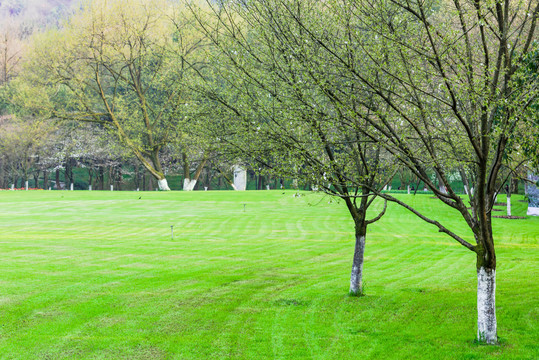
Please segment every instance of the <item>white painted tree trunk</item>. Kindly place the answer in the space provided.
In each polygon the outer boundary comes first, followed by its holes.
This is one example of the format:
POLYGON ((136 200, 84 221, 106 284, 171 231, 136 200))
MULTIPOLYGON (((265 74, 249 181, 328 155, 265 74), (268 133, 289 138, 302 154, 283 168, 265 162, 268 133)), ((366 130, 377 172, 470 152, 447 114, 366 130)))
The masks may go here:
POLYGON ((469 196, 470 194, 468 188, 467 184, 466 186, 465 184, 464 187, 465 194, 469 196))
POLYGON ((410 186, 407 186, 407 194, 410 194, 410 186))
POLYGON ((74 185, 72 182, 70 185, 70 191, 73 191, 74 189, 74 185))
POLYGON ((170 189, 167 182, 166 178, 163 178, 158 180, 158 184, 159 190, 164 191, 170 191, 170 189))
POLYGON ((511 216, 511 197, 507 197, 507 216, 511 216))
POLYGON ((477 271, 478 280, 477 295, 478 327, 477 336, 479 340, 488 344, 496 344, 498 340, 497 337, 497 326, 495 306, 496 273, 494 269, 485 269, 484 267, 480 267, 477 271))
POLYGON ((29 184, 28 181, 25 181, 25 189, 27 192, 29 188, 29 184))
POLYGON ((11 190, 14 191, 14 184, 11 185, 11 190))
POLYGON ((392 186, 388 186, 388 191, 391 191, 392 186))
POLYGON ((270 185, 266 185, 266 189, 269 190, 270 190, 270 185))
POLYGON ((89 185, 89 191, 92 191, 92 185, 89 185))
POLYGON ((364 258, 365 240, 365 235, 356 235, 356 239, 354 255, 350 281, 350 288, 349 293, 352 295, 362 295, 362 274, 364 258))
POLYGON ((197 182, 198 181, 194 179, 190 179, 186 178, 184 179, 183 190, 186 191, 193 191, 195 186, 196 186, 197 182))
POLYGON ((113 191, 114 190, 114 186, 112 185, 110 185, 110 190, 113 191))

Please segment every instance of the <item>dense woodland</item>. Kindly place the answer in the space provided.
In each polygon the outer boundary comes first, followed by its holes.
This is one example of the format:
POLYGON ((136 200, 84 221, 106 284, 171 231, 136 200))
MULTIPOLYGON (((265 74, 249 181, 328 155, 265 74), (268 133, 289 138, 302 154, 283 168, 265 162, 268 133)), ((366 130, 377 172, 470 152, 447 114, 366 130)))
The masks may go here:
POLYGON ((240 1, 115 1, 93 0, 71 7, 65 2, 34 23, 16 19, 23 9, 7 11, 1 26, 0 69, 0 187, 21 186, 29 180, 32 187, 75 188, 115 189, 232 189, 234 167, 248 168, 251 189, 290 187, 323 191, 342 200, 355 224, 356 247, 350 285, 350 294, 362 294, 362 262, 368 225, 380 219, 386 210, 369 220, 366 209, 377 199, 398 203, 477 255, 478 287, 478 338, 488 343, 497 342, 494 300, 496 256, 490 215, 499 192, 517 192, 526 185, 528 173, 537 172, 539 148, 539 82, 538 3, 533 0, 462 1, 458 0, 402 1, 342 1, 280 0, 240 1), (458 233, 386 191, 390 189, 408 192, 427 191, 460 214, 468 232, 458 233))

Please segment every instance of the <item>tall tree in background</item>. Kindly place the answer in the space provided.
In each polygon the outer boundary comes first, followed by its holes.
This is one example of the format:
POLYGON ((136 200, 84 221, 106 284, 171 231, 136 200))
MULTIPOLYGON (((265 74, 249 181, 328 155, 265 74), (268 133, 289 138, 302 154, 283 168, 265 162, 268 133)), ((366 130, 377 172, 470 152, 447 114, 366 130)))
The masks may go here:
POLYGON ((28 107, 41 111, 42 115, 63 119, 99 123, 115 133, 119 139, 157 180, 161 190, 169 190, 160 157, 163 147, 172 142, 180 130, 184 115, 186 94, 184 84, 186 73, 191 71, 196 61, 191 61, 199 45, 199 39, 192 36, 192 22, 185 18, 181 25, 176 27, 172 24, 169 4, 165 1, 151 4, 141 0, 124 1, 96 1, 89 3, 78 13, 72 17, 67 25, 61 31, 50 31, 34 38, 31 58, 26 64, 25 80, 19 89, 28 107))

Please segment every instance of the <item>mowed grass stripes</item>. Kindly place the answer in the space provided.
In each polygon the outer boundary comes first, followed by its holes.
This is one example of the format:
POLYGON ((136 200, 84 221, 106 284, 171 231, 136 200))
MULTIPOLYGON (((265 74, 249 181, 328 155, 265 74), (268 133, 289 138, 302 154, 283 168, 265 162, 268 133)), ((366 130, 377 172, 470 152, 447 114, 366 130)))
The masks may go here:
MULTIPOLYGON (((34 192, 0 192, 0 359, 196 359, 219 358, 242 359, 489 359, 539 359, 537 344, 539 219, 514 220, 494 219, 498 257, 497 309, 501 346, 482 346, 474 343, 476 288, 475 260, 473 254, 402 208, 390 205, 386 216, 368 229, 364 280, 367 296, 356 298, 347 296, 353 246, 353 225, 344 205, 320 194, 305 193, 296 198, 291 191, 222 192, 34 192)), ((473 241, 457 214, 426 195, 401 195, 422 211, 447 224, 473 241)), ((526 205, 513 197, 513 215, 525 215, 526 205)), ((384 203, 378 202, 371 215, 382 209, 384 203)))

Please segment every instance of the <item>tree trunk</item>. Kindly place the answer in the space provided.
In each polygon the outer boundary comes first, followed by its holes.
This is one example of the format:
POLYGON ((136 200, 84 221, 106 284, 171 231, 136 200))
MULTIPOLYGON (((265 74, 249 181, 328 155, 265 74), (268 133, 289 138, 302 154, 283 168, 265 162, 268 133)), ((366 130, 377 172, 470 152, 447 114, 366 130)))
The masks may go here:
POLYGON ((520 193, 518 192, 519 184, 519 180, 516 178, 512 178, 511 180, 511 184, 510 189, 511 193, 516 194, 520 193))
POLYGON ((98 180, 98 185, 100 190, 104 190, 104 168, 105 167, 101 166, 99 168, 98 176, 97 174, 98 180))
POLYGON ((57 167, 55 174, 56 188, 57 190, 61 190, 60 179, 60 172, 58 168, 57 167))
POLYGON ((497 337, 497 326, 495 306, 496 270, 480 266, 477 271, 478 284, 477 291, 478 330, 477 337, 479 341, 489 344, 496 344, 498 340, 497 337))
POLYGON ((197 180, 195 179, 184 178, 183 190, 186 191, 193 191, 197 183, 197 180))
POLYGON ((92 186, 93 180, 93 172, 94 174, 93 168, 91 165, 88 169, 88 176, 89 176, 88 180, 89 190, 92 186))
POLYGON ((122 173, 122 166, 120 163, 118 166, 116 178, 117 180, 117 187, 118 191, 121 191, 122 189, 122 182, 123 178, 122 173))
POLYGON ((170 191, 170 189, 167 182, 166 178, 162 178, 164 179, 158 179, 158 186, 160 191, 170 191))
POLYGON ((43 174, 43 188, 44 190, 48 189, 48 181, 49 183, 48 174, 49 176, 48 171, 44 171, 43 174))
POLYGON ((349 294, 354 296, 358 296, 362 295, 363 291, 362 286, 362 275, 364 258, 364 254, 366 238, 366 225, 362 224, 356 231, 355 238, 356 238, 355 245, 355 249, 353 258, 353 262, 350 281, 350 287, 349 294))
MULTIPOLYGON (((480 224, 481 230, 476 236, 477 244, 475 251, 477 255, 477 266, 476 264, 478 282, 477 291, 477 302, 478 324, 477 337, 479 341, 489 344, 497 344, 497 328, 495 304, 496 274, 496 254, 494 248, 494 242, 490 215, 484 212, 485 208, 481 206, 482 210, 483 216, 479 216, 486 222, 480 224)), ((478 196, 483 197, 484 195, 478 191, 478 196)))

